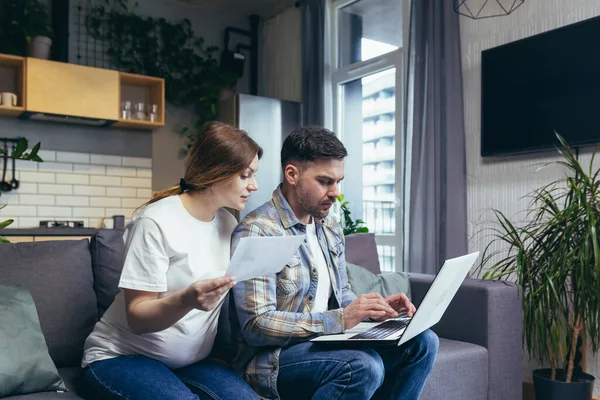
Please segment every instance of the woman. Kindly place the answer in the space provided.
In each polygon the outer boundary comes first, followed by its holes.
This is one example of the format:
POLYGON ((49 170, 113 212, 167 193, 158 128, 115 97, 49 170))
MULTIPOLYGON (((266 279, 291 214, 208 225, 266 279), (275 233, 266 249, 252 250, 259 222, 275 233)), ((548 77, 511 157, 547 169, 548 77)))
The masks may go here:
POLYGON ((257 399, 256 395, 244 381, 232 371, 208 357, 215 338, 220 307, 225 294, 235 283, 232 277, 224 276, 230 257, 230 237, 238 222, 224 207, 242 210, 252 192, 258 189, 255 176, 263 149, 244 132, 227 124, 214 122, 207 125, 195 143, 187 159, 185 176, 178 184, 164 190, 143 206, 143 210, 133 218, 124 233, 126 251, 125 260, 119 283, 121 290, 86 341, 82 365, 84 369, 84 389, 89 398, 112 399, 257 399))

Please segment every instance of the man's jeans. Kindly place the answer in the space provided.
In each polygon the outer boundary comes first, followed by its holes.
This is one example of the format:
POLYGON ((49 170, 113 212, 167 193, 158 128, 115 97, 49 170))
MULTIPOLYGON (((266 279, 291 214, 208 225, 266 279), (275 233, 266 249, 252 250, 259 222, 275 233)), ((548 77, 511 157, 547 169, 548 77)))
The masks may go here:
POLYGON ((281 351, 279 362, 278 389, 281 399, 321 399, 332 400, 341 399, 345 400, 385 399, 418 400, 428 375, 433 367, 439 344, 438 335, 428 330, 399 347, 382 347, 375 349, 366 348, 356 349, 334 349, 307 342, 292 346, 281 351))
POLYGON ((94 399, 165 400, 195 400, 258 399, 258 397, 248 384, 231 370, 211 359, 206 359, 181 369, 171 370, 160 362, 143 356, 136 355, 132 356, 120 356, 115 358, 93 362, 83 370, 83 394, 86 399, 94 399))

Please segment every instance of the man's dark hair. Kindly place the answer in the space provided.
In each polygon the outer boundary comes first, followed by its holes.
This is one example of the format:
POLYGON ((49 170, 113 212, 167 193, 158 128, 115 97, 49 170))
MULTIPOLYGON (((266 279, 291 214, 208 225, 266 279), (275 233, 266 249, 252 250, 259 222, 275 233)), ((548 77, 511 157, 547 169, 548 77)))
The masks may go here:
POLYGON ((321 159, 344 159, 348 154, 346 148, 333 132, 320 126, 306 126, 294 130, 285 140, 282 146, 281 155, 282 169, 291 161, 309 162, 321 159))

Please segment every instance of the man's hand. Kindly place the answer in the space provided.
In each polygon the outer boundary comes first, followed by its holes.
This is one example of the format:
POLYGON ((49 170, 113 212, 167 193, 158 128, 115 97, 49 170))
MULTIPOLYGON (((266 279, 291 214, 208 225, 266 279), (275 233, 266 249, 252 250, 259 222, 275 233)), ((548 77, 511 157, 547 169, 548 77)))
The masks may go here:
POLYGON ((374 293, 361 295, 344 309, 344 328, 349 329, 353 328, 361 322, 368 318, 375 320, 393 318, 398 316, 398 314, 386 300, 385 301, 381 295, 374 293))
MULTIPOLYGON (((416 307, 411 303, 407 296, 403 293, 398 293, 385 298, 384 301, 388 304, 397 312, 396 317, 399 313, 406 312, 408 317, 412 317, 416 311, 416 307)), ((390 317, 384 316, 386 317, 372 318, 374 321, 379 322, 387 319, 390 317)))

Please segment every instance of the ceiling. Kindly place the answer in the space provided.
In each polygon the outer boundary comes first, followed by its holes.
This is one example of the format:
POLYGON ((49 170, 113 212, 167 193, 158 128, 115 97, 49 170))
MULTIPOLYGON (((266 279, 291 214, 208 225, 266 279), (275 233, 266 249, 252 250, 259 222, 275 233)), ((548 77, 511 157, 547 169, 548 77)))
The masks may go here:
POLYGON ((297 0, 170 0, 180 3, 217 12, 240 15, 241 16, 249 16, 253 14, 259 15, 261 18, 266 19, 271 17, 294 5, 297 0))

